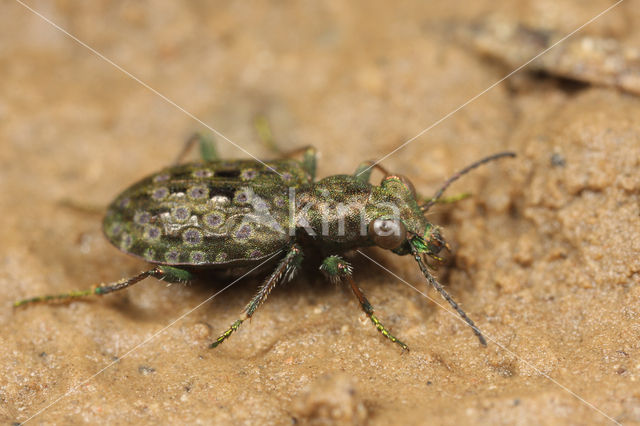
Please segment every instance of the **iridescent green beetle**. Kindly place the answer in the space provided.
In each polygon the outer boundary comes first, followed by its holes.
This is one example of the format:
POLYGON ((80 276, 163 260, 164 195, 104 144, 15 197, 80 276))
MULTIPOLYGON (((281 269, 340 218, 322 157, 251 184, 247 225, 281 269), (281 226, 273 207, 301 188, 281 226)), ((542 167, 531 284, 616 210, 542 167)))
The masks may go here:
POLYGON ((316 156, 312 146, 300 149, 274 161, 233 160, 229 161, 218 160, 211 143, 196 135, 190 139, 175 164, 130 186, 111 203, 104 219, 103 230, 110 242, 123 251, 146 260, 156 266, 136 276, 86 290, 51 296, 37 297, 16 302, 16 307, 30 303, 72 299, 92 295, 102 295, 126 288, 150 276, 171 282, 186 282, 203 269, 256 268, 273 260, 277 265, 245 308, 243 316, 209 346, 216 347, 230 336, 266 299, 275 286, 292 279, 301 265, 304 246, 315 245, 326 255, 319 268, 334 282, 347 280, 364 311, 382 334, 406 350, 407 346, 391 334, 376 317, 372 306, 352 279, 352 267, 340 255, 348 250, 375 245, 401 255, 412 255, 427 279, 471 327, 483 346, 487 343, 478 328, 427 270, 425 255, 440 261, 439 253, 446 245, 438 227, 427 221, 425 214, 452 182, 475 167, 498 158, 515 156, 509 152, 499 153, 472 164, 449 179, 431 199, 424 201, 418 198, 410 181, 404 176, 390 173, 372 162, 363 162, 353 175, 333 175, 315 182, 316 156), (203 162, 178 164, 195 142, 200 143, 203 162), (385 175, 378 187, 369 183, 372 168, 380 169, 385 175), (298 154, 304 155, 301 161, 291 159, 298 154))

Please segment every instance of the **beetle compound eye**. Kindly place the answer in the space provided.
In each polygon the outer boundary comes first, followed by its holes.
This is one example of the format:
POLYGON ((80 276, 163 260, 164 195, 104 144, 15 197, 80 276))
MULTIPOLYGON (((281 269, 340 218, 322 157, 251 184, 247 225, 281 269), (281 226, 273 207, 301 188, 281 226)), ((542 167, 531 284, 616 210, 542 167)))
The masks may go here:
POLYGON ((416 197, 416 190, 413 184, 406 176, 402 175, 396 175, 405 186, 409 189, 412 194, 415 199, 416 197))
POLYGON ((414 198, 416 198, 416 191, 414 186, 410 180, 405 176, 400 174, 395 174, 387 176, 382 180, 381 184, 385 184, 385 181, 392 180, 398 180, 410 191, 414 198))
POLYGON ((394 249, 400 246, 406 240, 406 229, 404 225, 401 221, 394 219, 376 219, 369 224, 369 234, 375 244, 380 247, 386 249, 394 249))

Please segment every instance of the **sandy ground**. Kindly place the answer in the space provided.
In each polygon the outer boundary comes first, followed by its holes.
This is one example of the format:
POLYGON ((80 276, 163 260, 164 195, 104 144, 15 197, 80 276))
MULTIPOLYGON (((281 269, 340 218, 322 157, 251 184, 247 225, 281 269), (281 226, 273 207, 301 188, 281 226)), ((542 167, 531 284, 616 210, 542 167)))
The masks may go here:
MULTIPOLYGON (((104 207, 127 185, 171 162, 187 136, 202 125, 61 33, 16 2, 6 1, 0 15, 0 289, 0 421, 40 424, 177 424, 575 424, 640 423, 640 173, 640 98, 611 87, 578 84, 543 73, 522 73, 497 86, 384 161, 384 167, 410 175, 419 191, 430 195, 447 176, 472 161, 501 150, 515 150, 519 156, 478 170, 455 185, 450 194, 472 191, 473 198, 437 209, 430 219, 443 226, 454 252, 436 274, 491 340, 485 349, 426 283, 414 261, 373 249, 365 252, 399 276, 399 280, 360 255, 352 255, 356 277, 382 319, 412 350, 404 354, 376 332, 348 290, 325 283, 312 258, 295 282, 277 289, 252 320, 215 351, 206 345, 233 321, 260 283, 260 276, 243 280, 159 334, 154 335, 231 281, 167 286, 151 280, 122 293, 87 302, 13 310, 10 302, 29 296, 79 289, 137 273, 147 266, 110 246, 101 233, 101 216, 67 204, 104 207), (425 292, 437 305, 401 281, 425 292)), ((261 158, 270 156, 252 124, 256 116, 268 117, 281 147, 315 145, 322 153, 319 176, 352 172, 361 160, 381 158, 512 71, 455 37, 457 30, 489 15, 567 34, 612 4, 608 1, 356 2, 186 2, 28 1, 34 8, 251 153, 261 158)), ((638 3, 628 0, 584 29, 584 34, 613 38, 626 47, 640 46, 638 3)), ((218 138, 224 157, 247 157, 246 153, 218 138)))

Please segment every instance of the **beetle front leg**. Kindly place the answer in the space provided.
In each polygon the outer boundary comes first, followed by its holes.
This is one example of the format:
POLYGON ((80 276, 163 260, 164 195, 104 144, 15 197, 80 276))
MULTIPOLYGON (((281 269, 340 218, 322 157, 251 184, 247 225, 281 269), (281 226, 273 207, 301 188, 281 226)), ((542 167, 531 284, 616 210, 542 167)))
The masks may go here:
POLYGON ((55 295, 51 295, 39 296, 14 302, 14 307, 18 307, 30 304, 40 303, 63 302, 94 295, 100 296, 127 288, 149 277, 154 277, 160 280, 165 280, 171 282, 185 282, 190 280, 191 275, 188 271, 168 266, 159 265, 154 268, 129 278, 122 279, 113 283, 97 285, 87 290, 74 291, 55 295))
POLYGON ((328 277, 333 282, 339 282, 346 278, 349 283, 353 292, 358 299, 362 309, 364 311, 381 334, 391 341, 399 345, 404 350, 409 350, 408 346, 391 334, 389 330, 383 325, 375 315, 373 306, 369 302, 360 288, 355 283, 352 277, 352 269, 350 264, 340 257, 334 255, 326 258, 323 262, 320 268, 328 277))
POLYGON ((278 283, 288 281, 292 279, 299 267, 303 256, 299 246, 293 245, 286 255, 280 262, 274 271, 260 287, 258 292, 245 307, 243 316, 235 322, 210 345, 210 348, 215 348, 229 337, 232 333, 236 331, 244 321, 250 318, 261 304, 264 303, 272 290, 278 283))

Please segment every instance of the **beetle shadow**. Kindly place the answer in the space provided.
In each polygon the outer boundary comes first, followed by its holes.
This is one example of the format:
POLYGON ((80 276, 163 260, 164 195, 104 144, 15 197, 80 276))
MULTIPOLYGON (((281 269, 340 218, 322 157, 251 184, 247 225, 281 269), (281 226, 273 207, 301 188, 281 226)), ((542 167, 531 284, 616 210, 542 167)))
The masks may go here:
MULTIPOLYGON (((195 314, 208 324, 216 324, 213 328, 216 332, 221 331, 219 321, 221 316, 239 315, 267 278, 276 269, 278 258, 249 273, 246 269, 224 270, 214 270, 206 269, 194 270, 194 279, 187 284, 173 284, 160 296, 153 295, 157 290, 154 286, 167 284, 152 278, 135 286, 150 286, 143 291, 146 296, 158 297, 159 303, 148 301, 140 303, 141 297, 139 293, 133 297, 124 296, 112 299, 108 304, 122 316, 132 321, 147 322, 157 322, 159 317, 175 319, 197 307, 195 314), (206 301, 219 292, 212 300, 206 301)), ((283 311, 281 315, 296 316, 295 307, 301 300, 310 306, 321 304, 331 295, 335 301, 336 292, 342 294, 340 308, 348 310, 348 314, 360 315, 362 311, 347 282, 333 283, 320 272, 319 268, 325 256, 307 249, 299 271, 292 281, 278 285, 265 303, 277 298, 283 306, 291 306, 291 312, 283 311)), ((352 250, 342 256, 353 266, 355 283, 364 290, 366 294, 387 292, 392 281, 399 289, 397 279, 366 257, 352 250)), ((383 267, 399 274, 394 255, 375 249, 365 249, 364 253, 383 267)), ((268 350, 280 340, 281 336, 276 338, 262 349, 268 350)), ((376 307, 376 300, 371 300, 376 307)))

